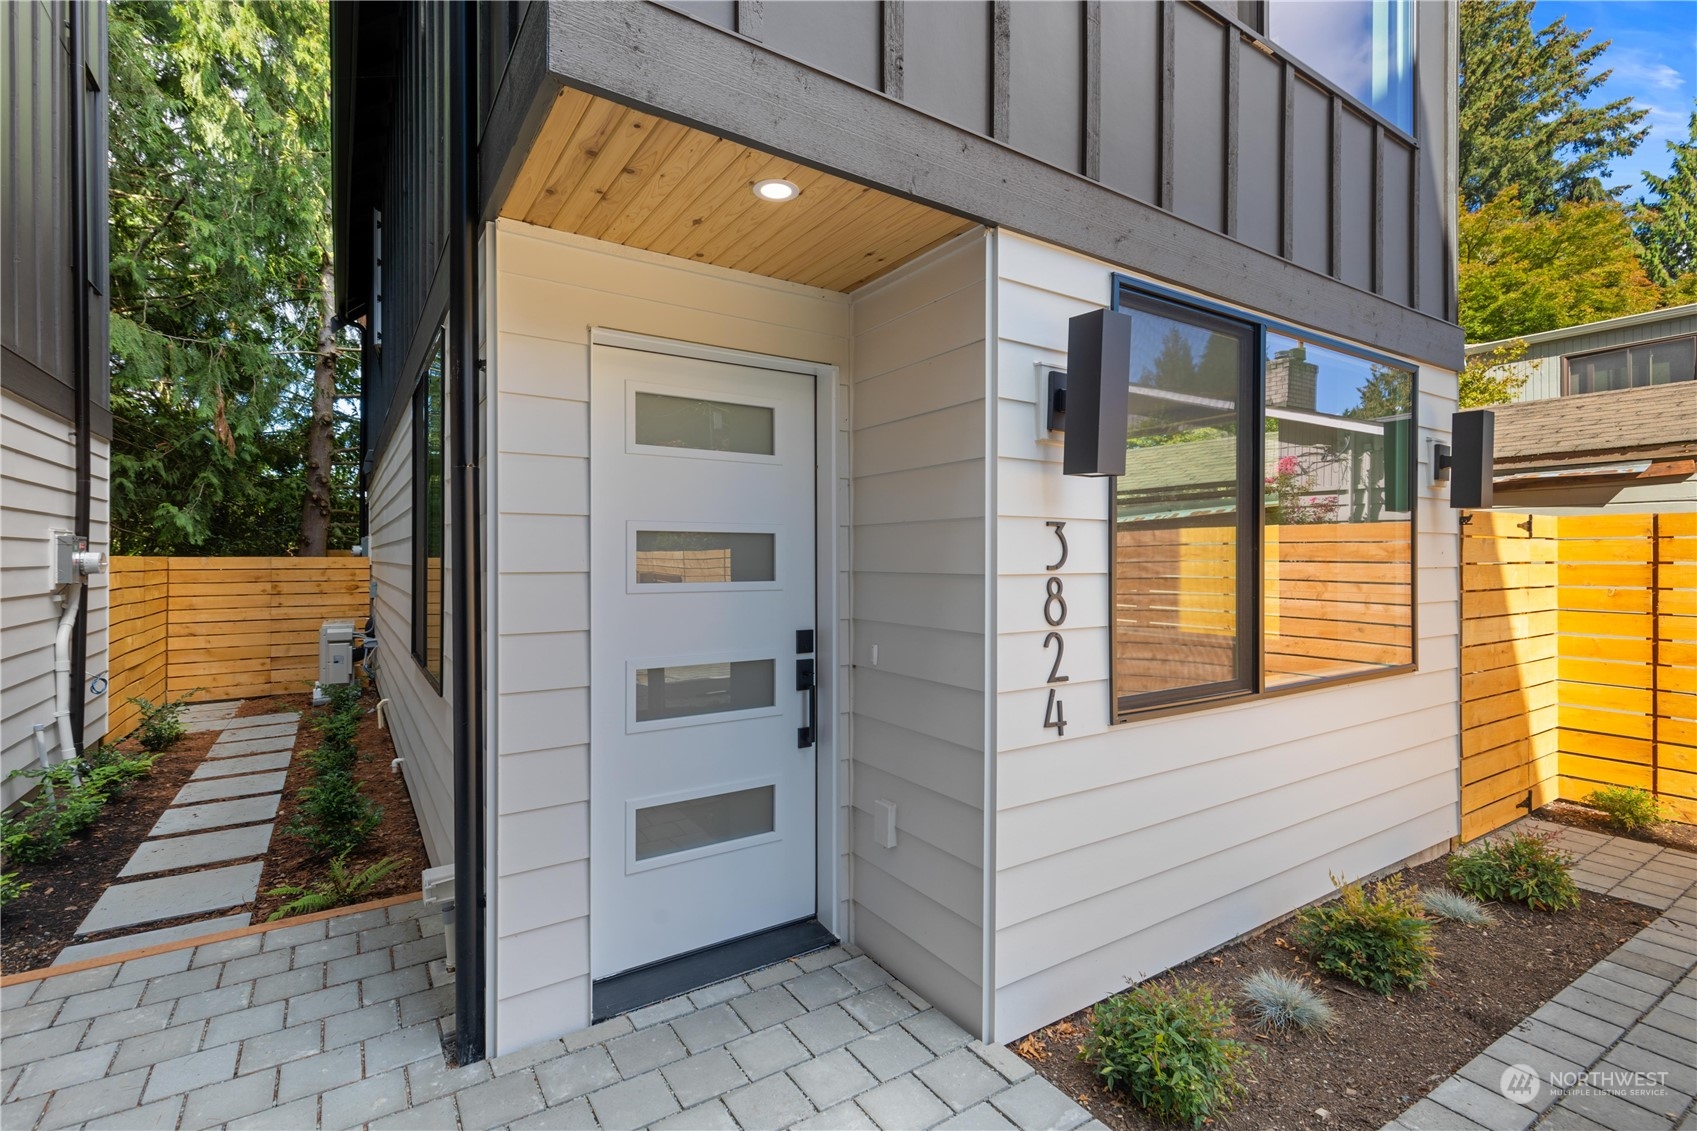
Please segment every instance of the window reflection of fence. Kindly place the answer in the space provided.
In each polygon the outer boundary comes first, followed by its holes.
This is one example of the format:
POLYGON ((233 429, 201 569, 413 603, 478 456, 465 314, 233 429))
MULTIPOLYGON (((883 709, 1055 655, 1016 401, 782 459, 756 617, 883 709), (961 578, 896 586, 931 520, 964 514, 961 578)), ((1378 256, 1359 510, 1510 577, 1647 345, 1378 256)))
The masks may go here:
MULTIPOLYGON (((1412 662, 1409 525, 1402 522, 1269 526, 1265 531, 1263 594, 1266 678, 1269 687, 1320 677, 1354 674, 1412 662)), ((1217 525, 1121 526, 1116 549, 1114 659, 1118 693, 1132 694, 1231 679, 1238 589, 1235 533, 1228 521, 1217 525)))
POLYGON ((1623 785, 1652 790, 1679 820, 1697 820, 1697 515, 1540 516, 1480 512, 1463 527, 1463 696, 1462 838, 1478 836, 1555 797, 1580 800, 1600 786, 1623 785))
POLYGON ((636 555, 636 573, 638 583, 724 583, 732 581, 731 562, 731 550, 726 548, 691 550, 637 550, 636 555))
POLYGON ((368 606, 369 561, 364 558, 116 558, 111 561, 110 737, 117 738, 134 727, 138 717, 128 698, 139 695, 156 702, 197 690, 194 699, 203 701, 306 691, 317 677, 318 628, 325 619, 350 619, 363 624, 368 606))

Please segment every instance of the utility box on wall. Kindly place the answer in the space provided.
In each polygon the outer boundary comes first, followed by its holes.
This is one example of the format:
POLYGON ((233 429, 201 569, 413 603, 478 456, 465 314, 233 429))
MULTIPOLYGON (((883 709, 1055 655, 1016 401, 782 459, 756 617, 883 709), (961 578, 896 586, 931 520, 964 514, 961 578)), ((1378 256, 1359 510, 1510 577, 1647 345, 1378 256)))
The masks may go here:
POLYGON ((319 660, 318 683, 322 689, 347 683, 352 679, 353 657, 354 622, 350 620, 332 620, 321 623, 319 638, 319 660))

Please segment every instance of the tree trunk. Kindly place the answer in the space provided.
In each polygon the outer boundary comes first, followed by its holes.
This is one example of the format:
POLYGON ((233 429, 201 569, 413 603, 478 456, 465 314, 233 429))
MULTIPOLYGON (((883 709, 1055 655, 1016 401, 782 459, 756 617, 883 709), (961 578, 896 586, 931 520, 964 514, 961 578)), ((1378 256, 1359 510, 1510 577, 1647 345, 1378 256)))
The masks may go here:
POLYGON ((306 490, 297 549, 300 556, 322 556, 327 554, 332 505, 331 486, 331 464, 334 444, 337 347, 333 325, 334 306, 332 261, 327 250, 321 254, 321 303, 314 372, 314 389, 306 459, 306 490))

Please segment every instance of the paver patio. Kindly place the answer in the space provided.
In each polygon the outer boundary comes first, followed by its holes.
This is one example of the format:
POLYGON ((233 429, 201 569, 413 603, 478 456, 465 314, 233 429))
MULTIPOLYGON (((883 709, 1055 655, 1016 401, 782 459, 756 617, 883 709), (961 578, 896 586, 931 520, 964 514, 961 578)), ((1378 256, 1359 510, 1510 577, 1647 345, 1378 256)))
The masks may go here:
MULTIPOLYGON (((439 920, 413 899, 286 924, 0 988, 0 1126, 18 1131, 66 1128, 537 1128, 1101 1128, 1011 1051, 978 1042, 853 947, 836 947, 768 967, 504 1057, 450 1070, 442 1057, 453 1006, 439 920)), ((1696 858, 1609 838, 1567 844, 1592 864, 1590 885, 1686 886, 1666 899, 1667 913, 1390 1125, 1391 1131, 1520 1127, 1693 1128, 1692 1095, 1697 1092, 1696 858), (1537 1070, 1666 1072, 1667 1088, 1655 1096, 1567 1095, 1554 1104, 1515 1105, 1501 1094, 1502 1073, 1520 1063, 1537 1070), (1604 867, 1612 858, 1634 862, 1618 877, 1604 867)))
POLYGON ((1384 1131, 1520 1131, 1531 1126, 1572 1131, 1697 1131, 1697 856, 1641 842, 1527 818, 1493 836, 1524 830, 1548 834, 1576 860, 1572 872, 1579 886, 1660 909, 1665 913, 1393 1121, 1384 1131))

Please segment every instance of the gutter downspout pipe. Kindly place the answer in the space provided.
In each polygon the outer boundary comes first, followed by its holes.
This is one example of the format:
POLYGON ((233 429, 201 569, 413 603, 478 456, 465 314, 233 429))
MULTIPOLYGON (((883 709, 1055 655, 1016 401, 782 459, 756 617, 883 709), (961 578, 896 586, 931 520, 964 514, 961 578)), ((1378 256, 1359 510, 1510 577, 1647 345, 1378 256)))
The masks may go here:
POLYGON ((455 986, 457 1059, 462 1066, 485 1058, 486 1005, 484 756, 481 605, 481 489, 478 405, 476 235, 479 218, 472 192, 476 155, 472 104, 476 58, 473 4, 468 0, 455 0, 450 23, 449 82, 449 339, 453 395, 448 398, 453 449, 452 488, 453 546, 453 704, 455 928, 458 954, 455 986))
MULTIPOLYGON (((70 106, 73 169, 72 204, 73 277, 75 284, 73 315, 76 338, 73 369, 74 381, 75 475, 74 532, 80 538, 92 542, 91 515, 92 422, 90 405, 93 383, 93 356, 91 230, 92 192, 100 182, 98 172, 89 165, 87 140, 95 124, 89 120, 89 84, 87 76, 90 6, 73 2, 68 13, 71 33, 70 106)), ((55 702, 62 760, 80 759, 85 728, 88 620, 80 597, 84 584, 79 575, 70 587, 55 646, 55 683, 65 685, 55 702)))

